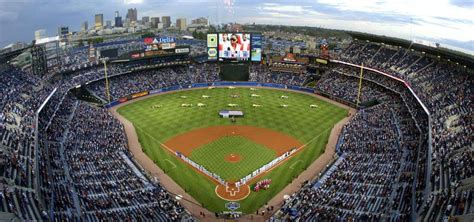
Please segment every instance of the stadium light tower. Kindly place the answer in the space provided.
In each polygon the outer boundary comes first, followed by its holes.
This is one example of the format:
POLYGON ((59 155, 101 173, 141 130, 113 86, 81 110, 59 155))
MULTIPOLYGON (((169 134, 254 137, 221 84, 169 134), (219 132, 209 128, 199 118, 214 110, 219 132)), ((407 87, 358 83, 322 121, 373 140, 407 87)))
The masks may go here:
POLYGON ((357 99, 357 104, 355 105, 359 106, 360 102, 361 89, 362 85, 363 71, 364 64, 362 62, 360 68, 361 68, 359 80, 358 90, 357 99))
POLYGON ((110 59, 107 57, 105 57, 100 59, 103 62, 104 66, 104 71, 105 79, 106 87, 105 85, 106 91, 107 99, 110 104, 110 98, 109 85, 108 80, 107 69, 106 62, 110 59))

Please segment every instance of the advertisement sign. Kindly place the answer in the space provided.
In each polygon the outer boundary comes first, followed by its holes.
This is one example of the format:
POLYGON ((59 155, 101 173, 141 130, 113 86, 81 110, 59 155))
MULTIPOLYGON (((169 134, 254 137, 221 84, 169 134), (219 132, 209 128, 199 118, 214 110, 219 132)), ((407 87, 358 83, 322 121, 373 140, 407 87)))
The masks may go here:
POLYGON ((256 34, 252 34, 251 39, 252 50, 251 51, 251 61, 258 62, 260 62, 262 59, 262 44, 263 38, 261 34, 255 33, 256 34))
POLYGON ((316 61, 317 63, 328 64, 328 61, 325 59, 316 58, 316 61))
POLYGON ((207 37, 207 47, 210 48, 215 48, 217 47, 218 41, 217 34, 208 34, 207 37))
POLYGON ((172 42, 174 43, 162 43, 161 45, 161 49, 172 49, 176 47, 176 43, 172 42))
POLYGON ((144 91, 146 92, 143 92, 132 94, 131 98, 132 96, 132 100, 133 99, 140 97, 142 97, 148 95, 148 91, 144 91))
POLYGON ((208 60, 217 60, 217 55, 218 53, 217 48, 208 48, 208 53, 207 51, 208 56, 208 60))
POLYGON ((190 49, 188 48, 177 48, 179 49, 175 49, 175 53, 189 53, 190 51, 190 49))
POLYGON ((154 44, 167 43, 171 43, 176 42, 174 37, 147 37, 149 38, 144 38, 144 43, 147 44, 154 44))
POLYGON ((153 43, 154 38, 145 38, 144 41, 145 44, 148 45, 153 43))

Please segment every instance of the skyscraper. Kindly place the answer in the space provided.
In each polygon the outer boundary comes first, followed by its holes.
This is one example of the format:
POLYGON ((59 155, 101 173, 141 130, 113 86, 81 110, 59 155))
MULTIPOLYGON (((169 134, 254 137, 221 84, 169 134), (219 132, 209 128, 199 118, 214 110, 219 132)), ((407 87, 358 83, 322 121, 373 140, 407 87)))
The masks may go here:
POLYGON ((142 23, 145 24, 150 21, 150 17, 148 16, 143 16, 142 19, 142 23))
POLYGON ((116 11, 115 14, 115 27, 123 27, 122 17, 120 16, 118 11, 116 11))
POLYGON ((96 14, 95 17, 95 28, 96 30, 100 30, 103 29, 103 25, 104 23, 103 18, 103 14, 96 14))
POLYGON ((88 30, 88 23, 89 22, 85 21, 82 23, 81 30, 83 32, 87 32, 88 30))
POLYGON ((163 29, 164 28, 169 28, 171 25, 171 20, 170 16, 162 16, 163 29))
POLYGON ((129 19, 130 22, 135 22, 137 21, 138 13, 137 15, 137 10, 135 7, 134 9, 130 8, 127 13, 126 18, 129 19))
POLYGON ((178 18, 176 21, 176 27, 181 31, 185 31, 187 27, 186 20, 186 18, 178 18))
POLYGON ((108 29, 112 28, 112 24, 111 20, 107 20, 106 23, 106 28, 108 29))
POLYGON ((160 21, 159 17, 151 17, 150 20, 150 24, 151 28, 157 28, 158 26, 158 24, 160 21))

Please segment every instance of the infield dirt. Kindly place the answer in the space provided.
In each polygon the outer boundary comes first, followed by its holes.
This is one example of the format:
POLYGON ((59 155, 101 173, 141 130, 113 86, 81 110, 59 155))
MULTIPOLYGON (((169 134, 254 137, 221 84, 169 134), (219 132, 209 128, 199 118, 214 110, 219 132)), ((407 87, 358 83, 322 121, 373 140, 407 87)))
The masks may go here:
POLYGON ((278 157, 292 148, 298 148, 304 145, 296 139, 283 133, 265 128, 250 126, 214 126, 212 127, 200 128, 175 136, 164 143, 166 146, 187 156, 190 156, 193 150, 221 138, 228 136, 240 136, 271 149, 275 150, 278 157))

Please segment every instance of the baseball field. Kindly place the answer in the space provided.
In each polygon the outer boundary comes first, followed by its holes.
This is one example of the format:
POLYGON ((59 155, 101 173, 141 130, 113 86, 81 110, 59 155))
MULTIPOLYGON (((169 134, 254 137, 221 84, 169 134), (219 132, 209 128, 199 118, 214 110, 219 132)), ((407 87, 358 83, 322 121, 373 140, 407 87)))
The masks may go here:
POLYGON ((322 154, 333 126, 347 115, 347 110, 307 94, 272 89, 228 88, 215 88, 180 91, 159 95, 136 101, 121 107, 116 111, 133 123, 143 150, 158 166, 188 193, 204 207, 213 212, 226 211, 225 204, 230 200, 240 202, 240 212, 252 213, 271 199, 322 154), (219 187, 217 182, 176 156, 177 152, 228 182, 235 182, 294 148, 300 148, 297 152, 275 167, 261 174, 236 191, 219 187), (220 110, 242 110, 245 115, 234 120, 218 116, 220 110), (269 189, 257 192, 251 191, 252 185, 264 179, 272 179, 269 189))

